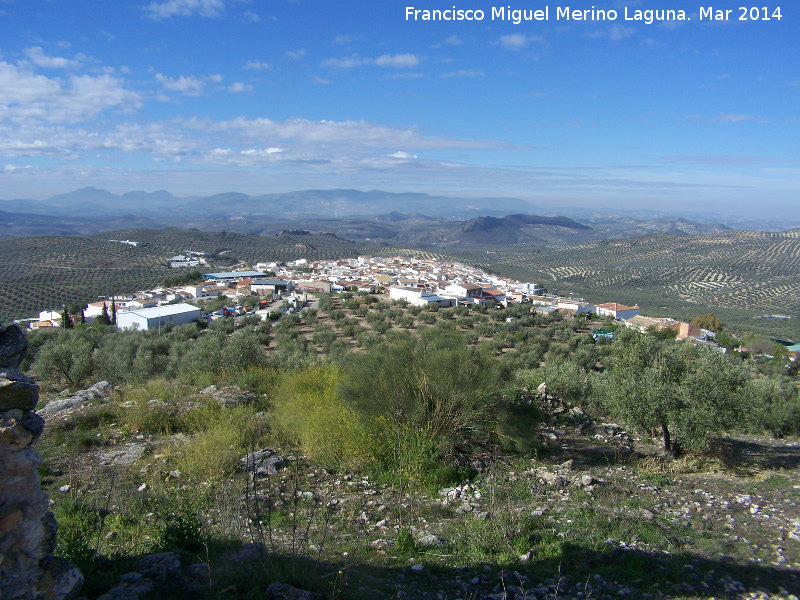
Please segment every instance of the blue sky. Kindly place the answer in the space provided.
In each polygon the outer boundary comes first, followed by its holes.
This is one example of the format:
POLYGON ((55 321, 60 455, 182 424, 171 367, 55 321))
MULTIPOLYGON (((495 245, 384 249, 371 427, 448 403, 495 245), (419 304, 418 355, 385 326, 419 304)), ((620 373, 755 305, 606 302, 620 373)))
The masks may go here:
POLYGON ((729 21, 699 20, 700 3, 635 1, 493 4, 490 0, 464 2, 257 0, 0 0, 0 198, 43 198, 89 185, 115 191, 167 189, 178 196, 233 191, 254 194, 303 189, 345 187, 473 196, 514 196, 542 207, 652 208, 674 213, 708 211, 768 216, 796 211, 800 185, 800 13, 781 5, 781 20, 740 21, 736 2, 713 3, 714 9, 732 9, 729 21), (484 21, 429 22, 406 20, 406 8, 484 10, 484 21), (526 9, 549 7, 549 21, 515 23, 491 20, 492 6, 526 9), (556 20, 557 7, 588 8, 592 6, 619 14, 615 21, 556 20), (624 20, 625 8, 632 17, 637 9, 682 9, 689 20, 649 23, 624 20))

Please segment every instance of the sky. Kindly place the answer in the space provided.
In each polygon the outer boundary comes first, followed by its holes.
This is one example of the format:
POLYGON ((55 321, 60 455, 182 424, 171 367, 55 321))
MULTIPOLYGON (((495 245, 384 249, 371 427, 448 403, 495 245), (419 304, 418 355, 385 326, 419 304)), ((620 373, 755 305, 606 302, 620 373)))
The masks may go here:
POLYGON ((707 4, 679 1, 522 2, 351 0, 0 0, 0 198, 40 199, 91 185, 114 192, 167 190, 180 196, 233 192, 258 194, 307 189, 351 188, 473 197, 517 197, 544 208, 653 209, 670 213, 709 212, 776 217, 797 212, 800 188, 800 11, 792 4, 744 12, 731 2, 713 3, 713 17, 730 10, 727 20, 708 19, 707 4), (493 8, 547 10, 548 20, 515 22, 492 17, 493 8), (484 19, 425 21, 419 10, 483 11, 484 19), (682 11, 687 20, 645 22, 647 9, 682 11), (586 21, 558 16, 559 9, 588 9, 586 21))

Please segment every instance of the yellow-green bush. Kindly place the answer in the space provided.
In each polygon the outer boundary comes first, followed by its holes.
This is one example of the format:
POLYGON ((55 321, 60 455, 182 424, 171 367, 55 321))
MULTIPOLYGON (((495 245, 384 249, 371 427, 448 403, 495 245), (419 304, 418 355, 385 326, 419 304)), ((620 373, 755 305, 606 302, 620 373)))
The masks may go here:
POLYGON ((147 435, 169 435, 181 430, 181 424, 177 408, 173 403, 182 398, 185 392, 181 387, 163 379, 153 379, 134 387, 124 388, 119 399, 135 403, 125 408, 122 414, 122 421, 130 432, 136 432, 147 435), (154 399, 165 403, 169 406, 153 405, 147 404, 154 399))
POLYGON ((220 408, 215 402, 209 402, 200 409, 188 412, 184 419, 186 429, 194 434, 190 440, 176 447, 173 459, 174 466, 187 476, 197 480, 216 480, 224 478, 236 470, 239 460, 248 452, 263 446, 267 434, 266 423, 255 418, 255 408, 251 406, 238 406, 230 408, 220 408))
POLYGON ((273 402, 272 429, 288 441, 298 444, 304 453, 324 464, 339 466, 363 462, 374 457, 377 444, 375 432, 358 414, 346 407, 338 392, 340 373, 334 366, 316 366, 288 373, 275 391, 273 402))

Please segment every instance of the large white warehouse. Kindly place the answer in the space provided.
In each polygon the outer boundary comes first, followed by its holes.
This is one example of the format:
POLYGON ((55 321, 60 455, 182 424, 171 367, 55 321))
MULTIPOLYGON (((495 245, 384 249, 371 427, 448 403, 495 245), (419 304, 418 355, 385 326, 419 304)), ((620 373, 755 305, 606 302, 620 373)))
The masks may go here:
POLYGON ((157 328, 168 323, 179 325, 190 323, 201 318, 201 309, 191 305, 183 304, 165 305, 156 307, 117 313, 117 326, 121 329, 134 329, 145 330, 157 328))

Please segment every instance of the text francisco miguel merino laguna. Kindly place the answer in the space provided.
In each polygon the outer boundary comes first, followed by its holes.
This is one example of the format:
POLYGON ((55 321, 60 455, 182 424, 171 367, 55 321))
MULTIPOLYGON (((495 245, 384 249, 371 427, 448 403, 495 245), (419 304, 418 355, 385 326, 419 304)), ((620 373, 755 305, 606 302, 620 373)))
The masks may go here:
MULTIPOLYGON (((625 6, 620 11, 612 9, 598 9, 593 6, 589 9, 572 9, 568 6, 556 6, 552 12, 548 5, 538 9, 514 9, 510 6, 492 6, 489 10, 471 9, 461 9, 454 5, 450 8, 442 9, 420 9, 413 6, 405 6, 405 21, 482 21, 486 19, 494 21, 507 21, 518 25, 524 21, 549 21, 552 15, 555 20, 590 21, 614 21, 619 19, 627 21, 638 21, 650 24, 659 21, 691 21, 685 10, 662 9, 632 10, 625 6)), ((740 7, 736 9, 716 9, 711 6, 702 6, 696 13, 701 21, 754 20, 764 21, 781 19, 780 7, 740 7)))

